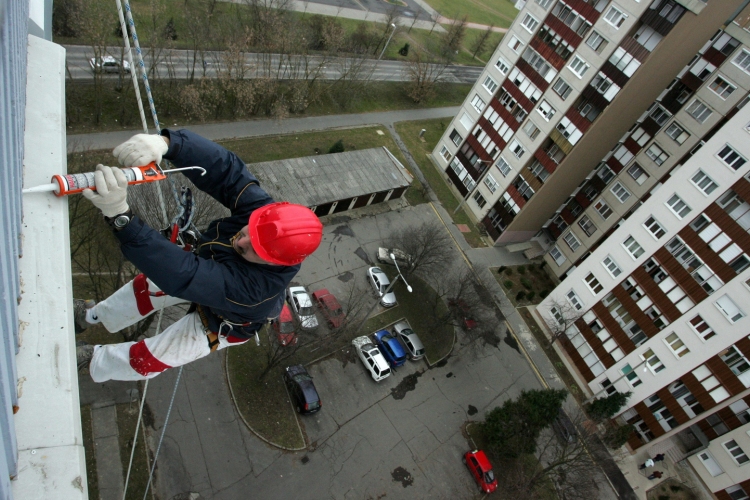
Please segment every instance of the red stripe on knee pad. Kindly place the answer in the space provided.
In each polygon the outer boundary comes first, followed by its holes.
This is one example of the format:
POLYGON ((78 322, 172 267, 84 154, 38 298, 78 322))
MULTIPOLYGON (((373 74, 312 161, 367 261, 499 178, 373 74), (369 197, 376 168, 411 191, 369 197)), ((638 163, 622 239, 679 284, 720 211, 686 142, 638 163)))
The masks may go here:
POLYGON ((172 367, 165 364, 156 358, 149 350, 145 343, 145 340, 141 340, 131 346, 129 351, 130 365, 136 372, 144 376, 147 376, 153 373, 160 373, 172 367))
POLYGON ((246 338, 243 338, 237 337, 230 335, 226 336, 226 341, 231 344, 241 344, 246 342, 250 339, 246 338))
POLYGON ((136 301, 137 308, 140 315, 145 316, 154 310, 148 288, 148 283, 145 274, 138 274, 133 280, 133 289, 136 301))

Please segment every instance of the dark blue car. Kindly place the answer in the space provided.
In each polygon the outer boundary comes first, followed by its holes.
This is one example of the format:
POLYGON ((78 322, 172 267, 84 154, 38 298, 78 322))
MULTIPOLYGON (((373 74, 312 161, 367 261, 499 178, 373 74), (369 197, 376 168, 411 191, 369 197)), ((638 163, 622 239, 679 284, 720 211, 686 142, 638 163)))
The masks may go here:
POLYGON ((375 333, 375 337, 377 345, 389 364, 393 367, 400 367, 405 363, 406 357, 406 353, 396 336, 386 330, 381 330, 375 333))

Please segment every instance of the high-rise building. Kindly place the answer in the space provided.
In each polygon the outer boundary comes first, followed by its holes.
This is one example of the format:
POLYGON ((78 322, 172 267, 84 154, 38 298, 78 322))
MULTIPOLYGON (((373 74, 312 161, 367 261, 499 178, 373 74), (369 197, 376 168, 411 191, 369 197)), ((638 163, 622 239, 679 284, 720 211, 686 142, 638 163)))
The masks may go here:
POLYGON ((750 88, 749 59, 750 33, 732 19, 742 19, 743 0, 719 2, 686 1, 532 0, 521 2, 519 14, 433 153, 436 162, 461 196, 466 197, 467 210, 482 223, 497 245, 537 239, 545 251, 550 271, 560 278, 581 261, 677 167, 741 105, 750 88))
MULTIPOLYGON (((750 106, 745 106, 727 119, 703 145, 645 196, 642 202, 574 269, 536 309, 572 369, 591 398, 627 392, 633 393, 614 420, 618 425, 631 424, 635 429, 627 443, 635 452, 666 453, 674 460, 686 458, 717 499, 747 499, 750 487, 750 457, 750 259, 750 106)), ((735 80, 734 68, 726 67, 724 81, 735 80)), ((675 117, 686 122, 691 115, 683 110, 675 117)), ((748 53, 738 48, 731 57, 748 53)), ((695 100, 703 103, 701 87, 695 100)))

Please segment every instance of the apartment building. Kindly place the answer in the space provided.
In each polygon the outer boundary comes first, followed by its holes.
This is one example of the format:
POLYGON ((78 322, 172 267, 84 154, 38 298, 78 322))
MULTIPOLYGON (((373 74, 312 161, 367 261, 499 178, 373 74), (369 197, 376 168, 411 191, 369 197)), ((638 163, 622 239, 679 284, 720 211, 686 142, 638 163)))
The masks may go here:
MULTIPOLYGON (((750 105, 737 110, 685 161, 652 188, 635 209, 582 261, 536 309, 552 333, 562 336, 557 346, 593 398, 616 392, 633 393, 614 422, 632 424, 635 429, 627 444, 635 451, 666 452, 675 459, 686 458, 717 499, 747 499, 750 490, 750 448, 750 245, 750 105)), ((674 117, 687 123, 688 114, 684 109, 674 117)))
MULTIPOLYGON (((579 244, 564 257, 560 247, 550 261, 560 277, 595 246, 597 240, 624 216, 664 175, 666 171, 744 97, 748 83, 726 82, 736 89, 723 99, 704 98, 702 105, 719 108, 690 129, 688 140, 670 128, 683 144, 665 146, 671 162, 664 167, 638 162, 648 177, 635 179, 627 197, 622 189, 612 193, 628 202, 595 231, 588 224, 576 225, 583 209, 594 204, 584 196, 597 197, 608 186, 599 184, 596 196, 586 187, 597 184, 595 173, 609 160, 634 124, 649 117, 657 100, 680 104, 659 104, 673 117, 682 107, 700 117, 702 111, 691 107, 697 91, 713 82, 691 79, 687 65, 700 71, 693 60, 699 53, 711 75, 734 56, 743 41, 720 30, 746 4, 741 0, 704 2, 699 0, 531 0, 519 3, 521 11, 432 154, 459 195, 466 198, 467 209, 484 226, 497 245, 536 239, 548 250, 562 235, 560 217, 567 226, 575 225, 579 244), (592 235, 582 237, 585 229, 592 235)), ((657 130, 647 124, 642 135, 632 140, 663 165, 660 152, 644 139, 655 140, 657 130)), ((737 81, 747 77, 742 68, 730 72, 737 81)), ((653 123, 670 126, 657 115, 653 123)), ((703 70, 696 77, 709 78, 703 70)))

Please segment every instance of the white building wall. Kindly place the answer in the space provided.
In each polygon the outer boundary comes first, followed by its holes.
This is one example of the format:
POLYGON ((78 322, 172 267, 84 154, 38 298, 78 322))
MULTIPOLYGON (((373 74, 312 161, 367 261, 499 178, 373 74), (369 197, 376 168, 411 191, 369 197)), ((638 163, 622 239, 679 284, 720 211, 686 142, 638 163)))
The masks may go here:
MULTIPOLYGON (((724 445, 733 439, 745 454, 750 454, 750 424, 746 424, 713 440, 707 448, 689 457, 688 461, 709 489, 714 492, 725 489, 750 479, 750 462, 739 464, 724 445), (712 474, 701 459, 706 452, 722 470, 715 469, 712 474)), ((734 450, 734 446, 730 445, 734 450)))

